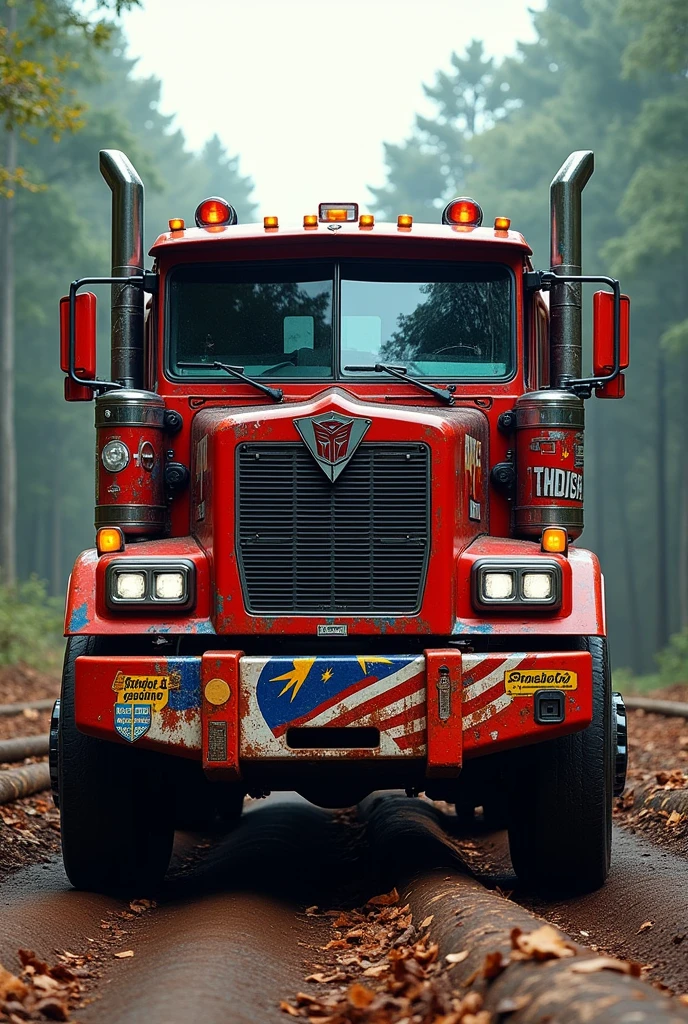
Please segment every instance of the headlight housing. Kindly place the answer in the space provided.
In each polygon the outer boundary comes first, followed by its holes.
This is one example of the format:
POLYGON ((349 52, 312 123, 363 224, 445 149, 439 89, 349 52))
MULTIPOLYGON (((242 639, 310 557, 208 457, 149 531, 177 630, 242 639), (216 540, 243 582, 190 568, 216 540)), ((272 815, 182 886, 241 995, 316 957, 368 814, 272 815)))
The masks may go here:
POLYGON ((144 610, 162 606, 168 609, 186 610, 193 605, 195 598, 195 566, 190 560, 180 559, 173 560, 153 559, 142 561, 131 559, 116 559, 108 564, 105 574, 105 595, 107 606, 113 609, 144 610))
POLYGON ((499 559, 482 559, 474 563, 472 571, 472 597, 474 606, 480 610, 506 611, 513 610, 522 612, 526 609, 554 610, 560 607, 562 598, 562 574, 560 565, 556 561, 538 558, 521 560, 499 559))
POLYGON ((130 459, 130 452, 126 444, 119 440, 111 440, 104 445, 101 454, 101 460, 104 467, 108 472, 117 473, 123 471, 129 463, 130 459))

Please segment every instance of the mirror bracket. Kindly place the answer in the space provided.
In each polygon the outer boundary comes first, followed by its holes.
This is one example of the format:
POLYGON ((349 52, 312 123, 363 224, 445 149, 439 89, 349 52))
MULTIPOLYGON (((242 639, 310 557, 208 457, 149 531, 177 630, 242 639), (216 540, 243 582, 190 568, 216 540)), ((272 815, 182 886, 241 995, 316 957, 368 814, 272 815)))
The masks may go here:
POLYGON ((157 289, 157 275, 150 273, 125 277, 90 277, 78 279, 70 283, 69 296, 69 358, 68 379, 73 381, 75 385, 90 389, 98 395, 110 390, 120 389, 122 385, 116 382, 96 379, 89 380, 79 377, 76 372, 75 362, 76 340, 76 296, 80 288, 86 285, 103 284, 120 284, 124 282, 128 284, 138 286, 155 293, 157 289), (146 288, 150 283, 151 289, 146 288))
POLYGON ((550 291, 552 287, 559 284, 574 283, 578 284, 589 283, 601 283, 609 286, 614 296, 613 338, 614 344, 614 365, 610 373, 584 378, 569 378, 561 381, 561 387, 585 399, 590 397, 593 393, 618 377, 621 371, 620 359, 621 355, 620 331, 621 319, 621 287, 619 281, 608 276, 586 275, 572 275, 558 274, 551 271, 529 271, 524 274, 524 287, 529 291, 550 291))

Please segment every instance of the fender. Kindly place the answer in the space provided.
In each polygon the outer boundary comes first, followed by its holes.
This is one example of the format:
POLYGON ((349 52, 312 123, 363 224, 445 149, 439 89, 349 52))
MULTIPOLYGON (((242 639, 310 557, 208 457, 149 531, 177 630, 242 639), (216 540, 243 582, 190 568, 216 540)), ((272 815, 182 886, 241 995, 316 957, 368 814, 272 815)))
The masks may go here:
POLYGON ((568 556, 543 554, 537 542, 482 536, 466 548, 457 558, 457 612, 452 631, 454 635, 471 634, 504 635, 606 635, 603 578, 598 559, 591 551, 570 546, 568 556), (476 612, 471 602, 471 572, 474 562, 480 558, 536 558, 541 556, 558 562, 562 569, 563 595, 561 608, 554 612, 502 613, 476 612))
POLYGON ((127 545, 124 552, 99 556, 96 549, 89 549, 79 554, 69 581, 66 600, 64 635, 110 635, 160 633, 184 634, 215 633, 210 617, 210 575, 207 555, 192 537, 155 540, 127 545), (193 561, 196 572, 196 602, 191 611, 168 611, 163 619, 157 609, 148 609, 137 612, 118 612, 108 609, 104 601, 105 571, 112 560, 137 560, 155 558, 183 558, 193 561))

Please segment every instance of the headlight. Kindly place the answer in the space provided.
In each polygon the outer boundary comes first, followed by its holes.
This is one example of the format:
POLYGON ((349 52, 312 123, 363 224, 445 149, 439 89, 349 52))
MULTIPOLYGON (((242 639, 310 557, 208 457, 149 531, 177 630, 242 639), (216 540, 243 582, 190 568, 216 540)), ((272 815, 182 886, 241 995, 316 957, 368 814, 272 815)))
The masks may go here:
POLYGON ((116 440, 112 440, 105 444, 102 450, 101 457, 102 463, 106 470, 113 473, 120 472, 125 469, 130 460, 130 453, 128 447, 123 442, 116 440))
POLYGON ((489 600, 509 600, 515 595, 515 573, 511 572, 493 571, 488 571, 483 574, 482 584, 483 596, 489 600))
POLYGON ((523 597, 529 600, 540 601, 547 601, 551 599, 553 591, 554 581, 553 576, 551 572, 542 573, 536 572, 523 573, 522 582, 523 597))
POLYGON ((115 586, 115 595, 117 599, 124 601, 139 601, 145 599, 146 589, 146 575, 142 572, 121 572, 116 574, 114 578, 115 586))
POLYGON ((472 572, 472 589, 473 603, 479 610, 523 611, 529 607, 535 610, 550 610, 560 607, 562 594, 562 571, 558 562, 542 559, 524 559, 520 561, 504 559, 481 559, 474 564, 472 572))
POLYGON ((106 601, 111 609, 137 608, 148 611, 159 605, 167 606, 167 611, 187 609, 193 605, 195 597, 195 567, 192 561, 184 559, 150 559, 144 560, 116 559, 108 563, 105 574, 106 601))
POLYGON ((183 599, 185 595, 185 575, 181 572, 163 572, 154 574, 155 584, 155 595, 157 599, 168 601, 179 601, 183 599))

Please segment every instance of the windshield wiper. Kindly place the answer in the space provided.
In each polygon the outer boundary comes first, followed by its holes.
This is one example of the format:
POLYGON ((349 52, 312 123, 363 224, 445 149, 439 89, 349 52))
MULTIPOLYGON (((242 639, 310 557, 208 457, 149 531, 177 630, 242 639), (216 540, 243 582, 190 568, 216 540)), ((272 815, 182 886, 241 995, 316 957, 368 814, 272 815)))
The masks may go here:
POLYGON ((454 397, 455 385, 450 385, 446 388, 438 388, 426 383, 415 377, 409 376, 407 367, 376 363, 372 365, 352 365, 344 367, 345 371, 352 372, 384 372, 414 384, 425 391, 438 397, 449 405, 454 405, 455 401, 454 397))
POLYGON ((178 362, 177 366, 184 368, 190 368, 205 369, 212 368, 221 369, 233 376, 253 386, 268 395, 277 402, 281 402, 283 398, 283 390, 279 388, 272 388, 248 376, 243 372, 245 368, 238 366, 234 366, 217 361, 209 362, 197 362, 185 361, 183 362, 178 362))

